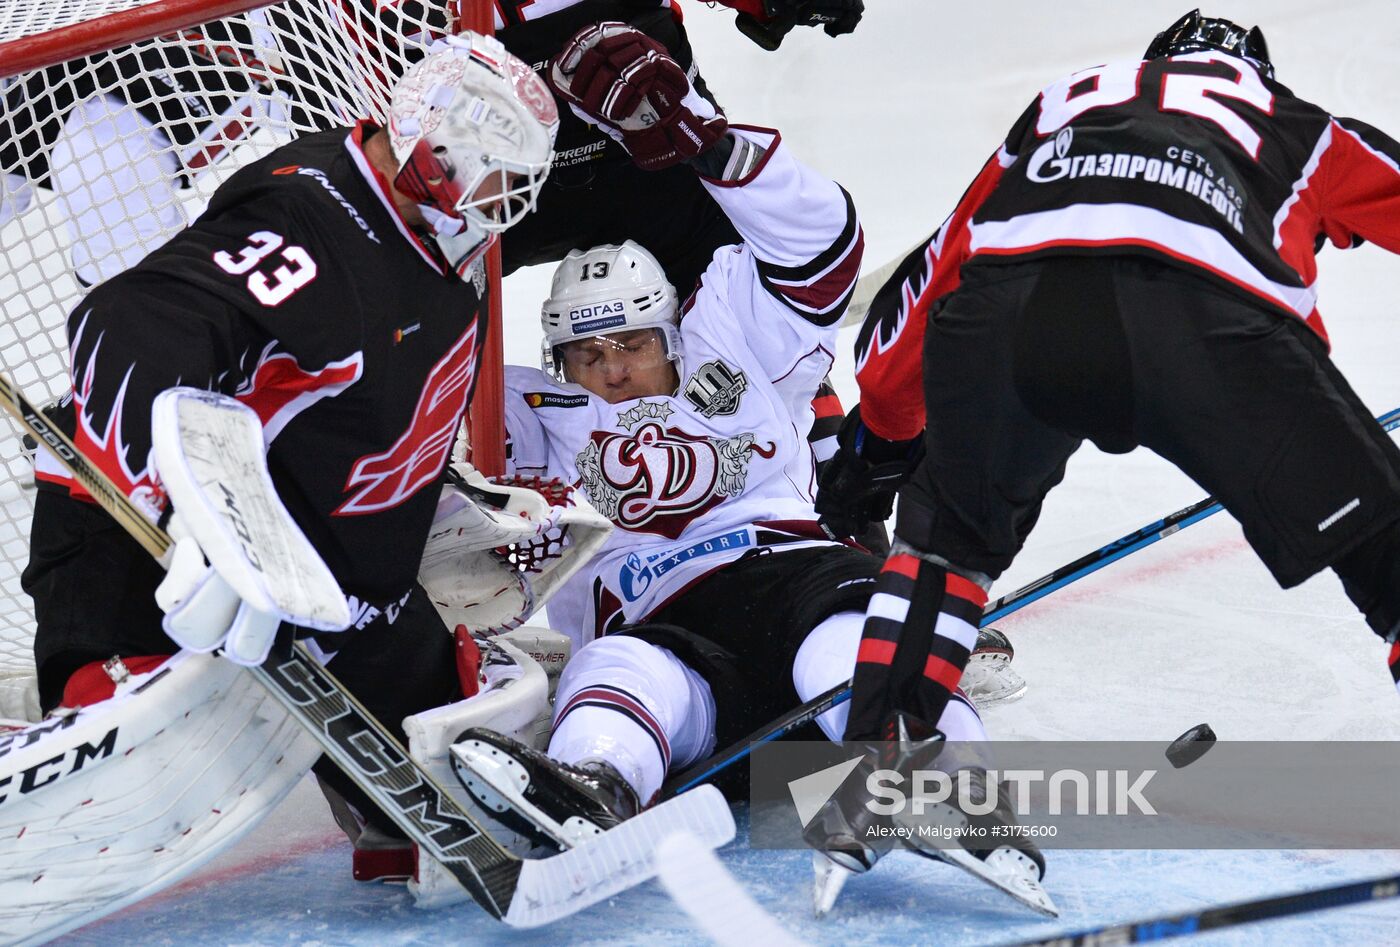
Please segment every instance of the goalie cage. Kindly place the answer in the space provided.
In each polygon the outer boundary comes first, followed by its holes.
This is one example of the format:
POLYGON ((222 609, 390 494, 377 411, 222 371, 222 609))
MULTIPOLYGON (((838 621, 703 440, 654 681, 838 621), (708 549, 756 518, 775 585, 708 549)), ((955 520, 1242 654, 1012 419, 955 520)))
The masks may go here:
MULTIPOLYGON (((358 115, 383 120, 392 83, 435 37, 466 27, 490 30, 491 0, 279 0, 8 0, 0 11, 0 363, 35 399, 57 400, 69 387, 64 325, 69 310, 85 293, 74 267, 91 283, 133 263, 198 214, 215 187, 238 167, 303 133, 349 124, 358 115)), ((38 719, 32 654, 33 614, 20 585, 33 503, 31 462, 17 427, 10 421, 0 437, 0 718, 38 719)), ((477 466, 498 473, 499 459, 477 457, 477 466)), ((484 378, 500 371, 489 352, 481 372, 484 378)))

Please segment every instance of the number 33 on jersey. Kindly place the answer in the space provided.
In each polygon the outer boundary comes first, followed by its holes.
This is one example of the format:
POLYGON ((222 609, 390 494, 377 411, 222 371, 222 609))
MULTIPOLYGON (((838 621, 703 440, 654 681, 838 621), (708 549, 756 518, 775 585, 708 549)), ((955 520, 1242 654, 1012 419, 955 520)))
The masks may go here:
POLYGON ((213 260, 223 271, 232 275, 248 274, 247 287, 257 301, 266 306, 278 306, 317 277, 317 265, 304 248, 286 243, 281 234, 263 230, 250 234, 247 245, 232 253, 221 250, 213 253, 213 260), (278 265, 266 272, 258 267, 271 255, 278 265))

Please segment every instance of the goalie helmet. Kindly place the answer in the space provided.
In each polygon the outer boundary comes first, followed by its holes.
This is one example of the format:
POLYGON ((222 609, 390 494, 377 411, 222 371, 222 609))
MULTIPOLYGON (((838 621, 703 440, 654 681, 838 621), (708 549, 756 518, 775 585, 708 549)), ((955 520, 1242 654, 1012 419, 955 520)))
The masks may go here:
POLYGON ((1216 50, 1245 59, 1253 64, 1267 77, 1273 77, 1274 70, 1263 33, 1257 26, 1246 29, 1228 20, 1202 17, 1198 8, 1181 17, 1167 29, 1157 34, 1142 57, 1147 60, 1207 50, 1216 50))
POLYGON ((678 374, 683 374, 677 295, 654 255, 630 239, 620 245, 608 245, 570 252, 554 272, 550 296, 542 306, 542 368, 557 380, 566 381, 560 347, 571 341, 652 327, 660 331, 666 359, 674 363, 678 374))
POLYGON ((388 123, 391 147, 400 167, 393 185, 428 209, 429 220, 441 231, 440 217, 453 218, 484 234, 501 233, 533 209, 550 168, 559 118, 556 104, 545 82, 494 38, 467 32, 435 43, 428 55, 410 68, 392 91, 388 123))

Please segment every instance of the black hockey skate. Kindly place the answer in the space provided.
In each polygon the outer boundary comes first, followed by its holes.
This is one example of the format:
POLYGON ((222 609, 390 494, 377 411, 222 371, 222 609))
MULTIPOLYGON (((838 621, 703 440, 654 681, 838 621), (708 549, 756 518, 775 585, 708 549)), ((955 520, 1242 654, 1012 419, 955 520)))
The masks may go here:
POLYGON ((455 774, 475 801, 502 823, 540 845, 562 851, 577 846, 634 815, 641 809, 636 792, 609 763, 598 761, 575 766, 551 759, 544 753, 486 728, 471 728, 461 733, 450 747, 455 774))
POLYGON ((980 807, 988 797, 988 774, 981 766, 970 766, 951 773, 953 788, 948 801, 929 805, 923 815, 895 815, 894 823, 909 830, 901 839, 902 846, 923 856, 954 865, 982 879, 1038 913, 1053 917, 1059 917, 1058 909, 1040 884, 1045 871, 1045 860, 1032 839, 1014 832, 1017 823, 1005 783, 997 790, 995 807, 986 814, 970 815, 960 810, 953 802, 965 797, 974 807, 980 807))
POLYGON ((893 729, 900 736, 893 751, 888 744, 873 748, 804 828, 804 841, 814 849, 813 858, 814 879, 813 906, 817 918, 829 912, 849 876, 868 871, 898 843, 893 835, 877 831, 880 826, 888 826, 888 819, 874 814, 866 804, 870 797, 866 789, 867 776, 878 767, 907 772, 932 763, 942 749, 944 736, 918 719, 897 713, 893 729))

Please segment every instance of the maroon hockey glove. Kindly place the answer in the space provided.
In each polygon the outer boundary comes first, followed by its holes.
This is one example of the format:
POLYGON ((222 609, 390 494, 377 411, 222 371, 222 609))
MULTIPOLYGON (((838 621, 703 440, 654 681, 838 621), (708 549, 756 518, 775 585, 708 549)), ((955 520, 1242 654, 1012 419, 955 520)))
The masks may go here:
POLYGON ((896 491, 908 478, 924 455, 923 437, 902 441, 889 441, 870 432, 861 421, 859 404, 846 417, 838 434, 838 451, 826 464, 821 476, 814 507, 827 530, 838 538, 861 535, 873 523, 881 523, 891 515, 896 491))
POLYGON ((611 21, 586 26, 571 38, 550 64, 549 79, 556 92, 586 121, 599 126, 621 143, 642 170, 659 170, 693 158, 711 148, 724 134, 728 125, 723 113, 693 89, 684 71, 658 42, 625 24, 611 21))

